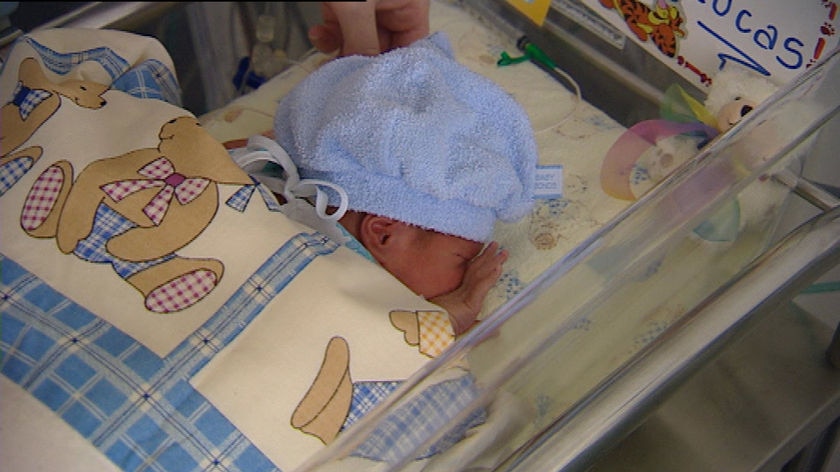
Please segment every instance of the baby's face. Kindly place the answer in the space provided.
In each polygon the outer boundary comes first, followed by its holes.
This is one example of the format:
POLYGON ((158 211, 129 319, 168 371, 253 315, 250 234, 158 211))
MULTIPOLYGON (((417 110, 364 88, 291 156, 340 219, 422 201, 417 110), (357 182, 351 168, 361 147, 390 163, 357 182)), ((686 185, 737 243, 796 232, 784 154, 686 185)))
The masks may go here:
POLYGON ((469 262, 479 254, 484 246, 482 243, 415 227, 416 235, 404 250, 402 258, 385 265, 387 269, 414 292, 428 299, 452 292, 461 285, 469 262))

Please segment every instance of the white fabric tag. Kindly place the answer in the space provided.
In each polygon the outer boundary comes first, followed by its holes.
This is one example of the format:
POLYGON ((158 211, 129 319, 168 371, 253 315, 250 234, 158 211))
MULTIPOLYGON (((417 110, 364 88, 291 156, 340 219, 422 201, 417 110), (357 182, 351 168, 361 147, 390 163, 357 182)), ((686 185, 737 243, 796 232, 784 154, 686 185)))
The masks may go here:
POLYGON ((563 197, 563 170, 562 165, 549 165, 545 166, 537 166, 534 196, 535 199, 555 199, 563 197))

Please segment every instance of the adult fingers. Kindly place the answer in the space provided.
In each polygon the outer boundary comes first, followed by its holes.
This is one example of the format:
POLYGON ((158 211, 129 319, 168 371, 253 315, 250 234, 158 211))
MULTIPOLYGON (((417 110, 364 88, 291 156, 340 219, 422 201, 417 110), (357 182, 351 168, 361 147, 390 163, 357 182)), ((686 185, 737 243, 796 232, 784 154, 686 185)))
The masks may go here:
POLYGON ((324 53, 331 53, 341 47, 341 40, 340 31, 321 24, 311 26, 308 32, 309 40, 316 49, 324 53))
MULTIPOLYGON (((341 46, 340 55, 344 56, 357 54, 366 55, 375 55, 380 53, 380 47, 376 22, 376 2, 368 0, 364 2, 324 2, 325 7, 334 15, 335 21, 341 26, 339 39, 341 46)), ((325 12, 325 24, 328 16, 325 12)), ((328 34, 326 40, 330 39, 328 34)))
POLYGON ((383 30, 387 32, 387 40, 383 45, 385 49, 407 46, 418 40, 427 37, 430 31, 429 18, 429 0, 380 0, 377 5, 377 20, 381 34, 383 30))

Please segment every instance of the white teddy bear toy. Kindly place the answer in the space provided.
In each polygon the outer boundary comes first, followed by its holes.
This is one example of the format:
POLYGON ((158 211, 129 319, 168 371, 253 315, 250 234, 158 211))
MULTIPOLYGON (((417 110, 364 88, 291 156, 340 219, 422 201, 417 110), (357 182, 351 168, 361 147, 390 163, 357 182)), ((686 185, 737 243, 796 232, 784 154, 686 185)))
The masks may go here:
MULTIPOLYGON (((642 121, 632 126, 616 140, 603 160, 601 171, 601 185, 604 192, 615 198, 632 201, 638 199, 713 142, 722 147, 715 155, 731 164, 733 168, 718 177, 730 179, 732 184, 742 182, 747 173, 762 165, 782 148, 783 129, 789 121, 776 115, 759 126, 733 134, 729 131, 778 89, 778 85, 760 74, 731 62, 726 68, 717 73, 703 103, 695 99, 676 84, 667 90, 661 108, 661 118, 642 121)), ((694 230, 694 234, 709 242, 731 242, 748 227, 763 234, 771 232, 789 189, 769 176, 790 164, 791 159, 782 159, 773 169, 765 170, 760 178, 751 183, 694 230)), ((716 182, 711 188, 730 183, 716 182)), ((704 185, 699 185, 696 191, 702 191, 704 185)))
MULTIPOLYGON (((716 118, 717 128, 722 134, 727 132, 775 92, 780 87, 767 78, 735 64, 728 64, 727 68, 716 74, 705 102, 705 108, 716 118)), ((738 225, 737 230, 739 234, 747 230, 768 236, 773 230, 781 212, 780 208, 786 200, 789 190, 786 186, 771 178, 771 175, 790 163, 790 159, 784 159, 782 163, 775 166, 737 194, 738 225)), ((760 140, 761 130, 747 137, 737 146, 773 146, 773 140, 760 140)), ((752 159, 756 155, 774 155, 774 149, 764 153, 756 153, 746 159, 752 159)))

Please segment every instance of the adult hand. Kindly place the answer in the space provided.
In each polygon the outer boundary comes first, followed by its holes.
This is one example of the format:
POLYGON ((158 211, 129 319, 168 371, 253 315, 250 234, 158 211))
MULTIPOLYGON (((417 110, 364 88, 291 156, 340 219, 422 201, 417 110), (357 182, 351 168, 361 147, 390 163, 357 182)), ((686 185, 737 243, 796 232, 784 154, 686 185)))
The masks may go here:
POLYGON ((344 56, 357 54, 374 55, 399 47, 406 46, 429 35, 429 0, 367 0, 363 2, 322 2, 323 23, 311 27, 309 31, 309 39, 318 50, 327 53, 339 50, 339 55, 344 56))

